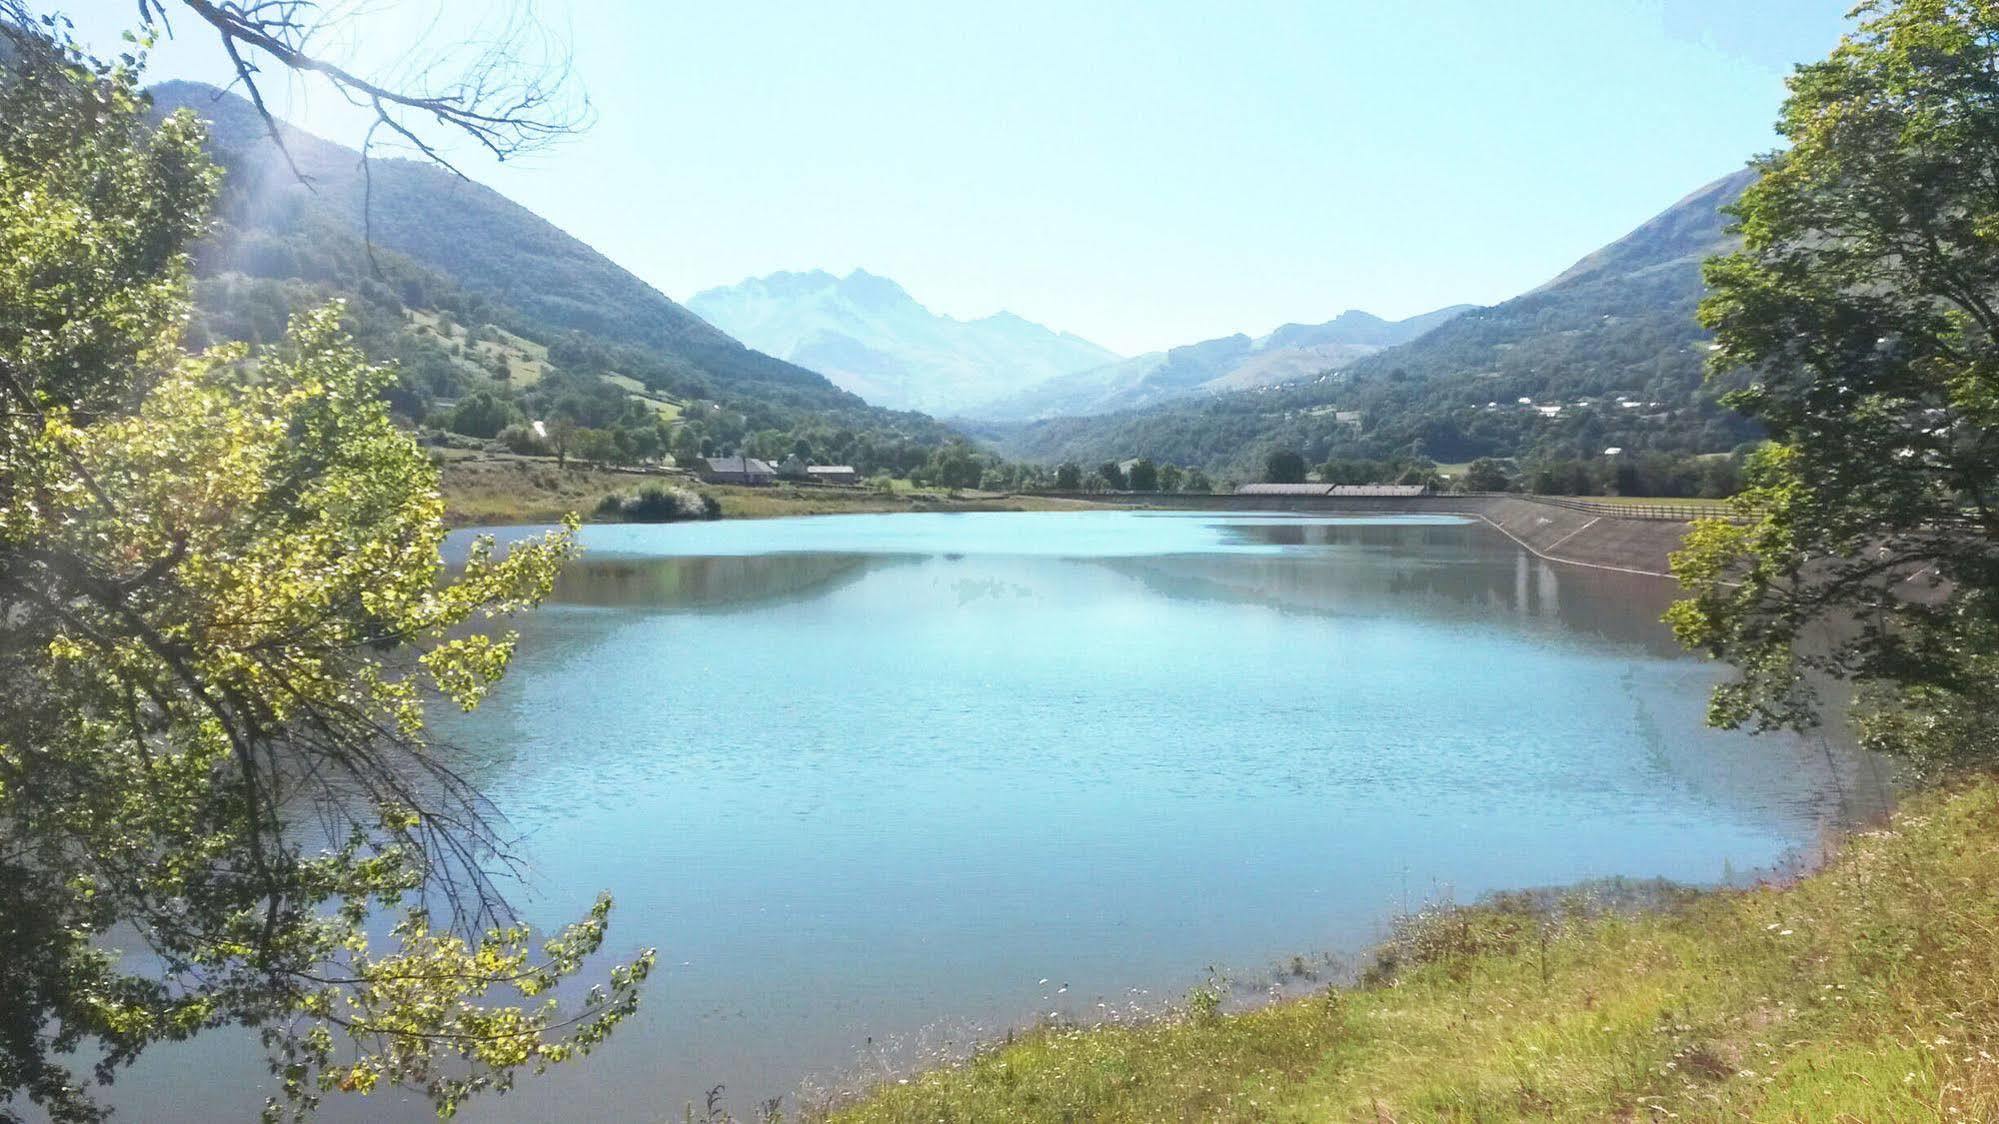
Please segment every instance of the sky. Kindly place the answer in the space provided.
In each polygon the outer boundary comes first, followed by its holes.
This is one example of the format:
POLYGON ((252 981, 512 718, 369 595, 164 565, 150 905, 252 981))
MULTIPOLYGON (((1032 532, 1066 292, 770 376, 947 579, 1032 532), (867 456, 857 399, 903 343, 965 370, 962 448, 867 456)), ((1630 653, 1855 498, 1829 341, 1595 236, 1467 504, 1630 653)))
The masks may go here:
MULTIPOLYGON (((1846 0, 1624 0, 1214 2, 1063 0, 1008 3, 540 0, 539 14, 566 37, 597 116, 594 128, 547 153, 504 166, 463 151, 465 171, 564 228, 674 298, 779 270, 863 268, 895 279, 933 310, 969 319, 1005 309, 1128 354, 1292 322, 1319 323, 1353 307, 1396 319, 1457 302, 1492 304, 1526 290, 1779 141, 1773 127, 1791 65, 1825 56, 1845 28, 1846 0)), ((368 32, 328 46, 363 69, 386 67, 412 43, 462 39, 500 0, 375 3, 348 25, 368 32)), ((192 14, 184 12, 153 56, 150 77, 224 81, 229 69, 192 14)), ((275 84, 273 107, 310 131, 357 145, 361 122, 329 92, 308 81, 275 84)), ((81 37, 108 49, 134 14, 132 0, 71 0, 81 37)))

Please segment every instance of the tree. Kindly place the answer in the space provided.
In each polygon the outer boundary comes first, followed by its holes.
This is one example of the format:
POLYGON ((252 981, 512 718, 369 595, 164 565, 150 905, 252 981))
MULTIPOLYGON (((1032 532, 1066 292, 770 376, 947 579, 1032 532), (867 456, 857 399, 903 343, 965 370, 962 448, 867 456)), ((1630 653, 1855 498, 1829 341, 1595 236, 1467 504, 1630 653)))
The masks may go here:
POLYGON ((1184 474, 1182 469, 1177 465, 1169 463, 1158 468, 1158 490, 1171 493, 1180 491, 1184 474))
POLYGON ((1214 491, 1214 487, 1206 472, 1198 467, 1187 472, 1182 488, 1183 492, 1198 494, 1208 494, 1214 491))
MULTIPOLYGON (((138 0, 137 9, 146 40, 175 34, 169 7, 192 13, 216 37, 232 65, 235 80, 265 122, 271 140, 291 159, 283 128, 265 105, 262 64, 274 64, 329 85, 343 100, 368 112, 373 119, 361 148, 366 158, 379 132, 457 174, 458 170, 441 151, 446 137, 468 140, 500 161, 531 154, 587 127, 593 117, 588 100, 574 79, 566 45, 525 8, 508 11, 502 19, 467 38, 467 51, 453 52, 450 65, 414 57, 401 60, 382 78, 356 73, 314 50, 328 42, 367 33, 352 23, 358 12, 345 6, 290 2, 251 4, 213 0, 138 0)), ((0 0, 0 11, 26 23, 22 0, 0 0)))
POLYGON ((1492 458, 1480 458, 1468 464, 1464 479, 1465 490, 1476 492, 1502 492, 1510 489, 1511 483, 1505 462, 1492 458))
POLYGON ((477 1090, 508 1087, 519 1069, 563 1061, 594 1045, 631 1011, 653 958, 646 952, 567 1011, 538 999, 602 945, 610 901, 540 944, 510 916, 491 879, 508 859, 475 791, 424 740, 426 699, 472 707, 505 669, 514 645, 498 619, 541 600, 573 547, 567 530, 498 553, 482 540, 457 578, 444 578, 438 472, 381 400, 394 372, 367 364, 341 334, 337 306, 298 318, 280 347, 218 346, 195 358, 176 346, 187 307, 186 244, 201 230, 216 181, 191 114, 151 126, 134 71, 84 58, 48 23, 38 35, 13 26, 0 86, 0 340, 0 756, 0 1118, 21 1095, 57 1122, 98 1120, 103 1112, 71 1068, 95 1060, 101 1082, 153 1045, 231 1023, 258 1028, 289 1106, 304 1113, 327 1091, 408 1085, 448 1111, 477 1090))
POLYGON ((518 408, 504 398, 490 391, 480 390, 462 399, 453 409, 447 419, 447 427, 454 432, 483 439, 490 439, 521 418, 518 408))
POLYGON ((1862 734, 1871 745, 1937 764, 1999 757, 1999 397, 1999 255, 1992 247, 1999 214, 1999 13, 1987 5, 1905 0, 1862 5, 1860 24, 1828 58, 1794 73, 1780 123, 1790 148, 1757 161, 1761 176, 1735 207, 1744 245, 1707 263, 1702 322, 1715 332, 1714 375, 1746 376, 1748 385, 1725 400, 1766 426, 1773 442, 1749 457, 1738 520, 1697 523, 1673 566, 1688 595, 1669 615, 1682 641, 1735 665, 1737 678, 1715 690, 1709 717, 1718 724, 1805 727, 1819 719, 1818 678, 1858 683, 1862 734))
POLYGON ((1133 465, 1128 475, 1128 483, 1131 490, 1141 492, 1151 492, 1159 489, 1159 469, 1150 459, 1140 458, 1133 465))
POLYGON ((1082 483, 1082 475, 1080 466, 1073 462, 1064 462, 1057 467, 1055 478, 1055 488, 1059 491, 1077 491, 1081 489, 1082 483))
POLYGON ((674 429, 670 444, 671 453, 677 465, 685 467, 703 455, 703 435, 699 423, 691 422, 683 422, 674 429))
POLYGON ((948 489, 978 488, 983 472, 983 466, 969 446, 955 442, 935 450, 930 459, 925 474, 929 481, 948 489))
POLYGON ((576 422, 566 416, 559 416, 548 421, 544 427, 546 444, 558 459, 558 468, 566 468, 569 456, 576 448, 577 439, 581 429, 576 422))
POLYGON ((1094 471, 1095 476, 1099 479, 1104 490, 1117 491, 1125 490, 1128 484, 1123 471, 1117 462, 1107 461, 1100 464, 1094 471))
POLYGON ((1279 450, 1271 453, 1266 458, 1264 470, 1264 481, 1270 483, 1304 483, 1306 476, 1306 464, 1304 458, 1294 450, 1279 450))
POLYGON ((582 461, 602 466, 617 463, 622 459, 613 431, 605 429, 577 428, 571 436, 567 446, 570 454, 582 461))

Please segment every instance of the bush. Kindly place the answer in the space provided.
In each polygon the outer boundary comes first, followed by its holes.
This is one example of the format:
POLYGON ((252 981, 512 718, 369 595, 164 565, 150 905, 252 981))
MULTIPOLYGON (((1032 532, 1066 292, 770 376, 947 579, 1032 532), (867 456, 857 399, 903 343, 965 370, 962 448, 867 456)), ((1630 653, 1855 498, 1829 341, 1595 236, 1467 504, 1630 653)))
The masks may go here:
POLYGON ((550 450, 546 442, 529 426, 520 424, 506 426, 497 436, 498 441, 511 452, 521 455, 549 455, 550 450))
POLYGON ((721 516, 721 504, 716 497, 687 488, 649 483, 633 493, 614 493, 605 495, 597 507, 597 514, 638 522, 667 522, 700 519, 715 519, 721 516))

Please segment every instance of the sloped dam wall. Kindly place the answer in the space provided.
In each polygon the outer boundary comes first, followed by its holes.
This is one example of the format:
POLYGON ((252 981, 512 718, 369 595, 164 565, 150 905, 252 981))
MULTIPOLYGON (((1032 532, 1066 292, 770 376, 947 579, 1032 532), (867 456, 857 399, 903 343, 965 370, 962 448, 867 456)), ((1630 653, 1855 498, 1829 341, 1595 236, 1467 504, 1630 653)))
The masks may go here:
POLYGON ((1273 511, 1334 514, 1459 514, 1479 518, 1541 558, 1564 563, 1669 578, 1669 555, 1680 548, 1688 523, 1676 520, 1626 517, 1597 510, 1581 510, 1532 499, 1500 495, 1440 495, 1401 497, 1359 497, 1130 494, 1077 494, 1075 498, 1142 507, 1226 511, 1273 511))

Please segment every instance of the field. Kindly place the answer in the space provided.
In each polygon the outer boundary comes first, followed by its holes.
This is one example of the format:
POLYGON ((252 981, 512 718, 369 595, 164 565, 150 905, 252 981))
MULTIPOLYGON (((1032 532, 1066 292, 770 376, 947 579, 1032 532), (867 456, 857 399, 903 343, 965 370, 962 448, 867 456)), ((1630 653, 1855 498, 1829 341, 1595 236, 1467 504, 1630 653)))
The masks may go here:
POLYGON ((1094 506, 1083 501, 981 492, 949 493, 917 489, 900 480, 894 493, 883 494, 872 490, 797 486, 749 487, 703 485, 684 475, 622 471, 573 465, 561 469, 550 459, 447 452, 439 453, 447 523, 457 526, 552 522, 573 511, 589 519, 604 495, 634 490, 652 481, 684 486, 720 499, 724 519, 869 512, 1075 510, 1094 506))
MULTIPOLYGON (((545 346, 492 325, 486 325, 477 333, 485 338, 475 340, 465 326, 439 316, 436 312, 411 309, 406 312, 412 331, 437 337, 442 342, 463 349, 454 362, 468 373, 483 378, 496 378, 495 370, 504 370, 508 387, 517 393, 535 385, 549 368, 545 346)), ((637 378, 609 372, 601 377, 625 391, 628 397, 671 420, 680 416, 684 404, 649 390, 637 378)))
POLYGON ((588 517, 605 494, 630 490, 648 479, 638 474, 575 466, 559 469, 553 461, 539 458, 446 455, 441 467, 447 522, 455 526, 553 522, 571 511, 588 517))
POLYGON ((1885 830, 1857 835, 1819 872, 1779 888, 1664 896, 1667 904, 1634 914, 1524 896, 1418 920, 1388 946, 1361 985, 1226 1016, 1197 994, 1182 1015, 1141 1025, 1037 1028, 966 1063, 889 1085, 829 1115, 840 1124, 996 1121, 1727 1121, 1999 1121, 1999 785, 1988 777, 1911 798, 1885 830))

